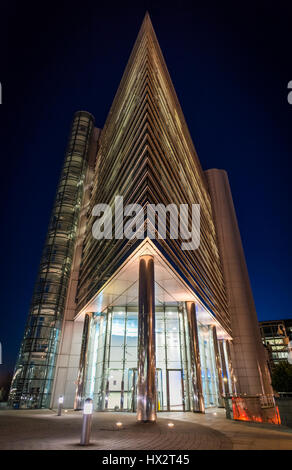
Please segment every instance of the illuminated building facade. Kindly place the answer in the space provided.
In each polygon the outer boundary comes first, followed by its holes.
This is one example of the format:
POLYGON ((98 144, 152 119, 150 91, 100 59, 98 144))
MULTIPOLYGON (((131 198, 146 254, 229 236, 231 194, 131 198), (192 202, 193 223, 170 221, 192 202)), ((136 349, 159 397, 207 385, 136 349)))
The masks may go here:
MULTIPOLYGON (((203 172, 148 14, 146 15, 102 131, 94 127, 94 119, 88 112, 77 112, 74 118, 70 139, 29 317, 10 393, 11 406, 28 408, 55 407, 60 394, 64 396, 64 406, 80 409, 86 396, 93 398, 95 410, 135 411, 139 421, 155 421, 157 412, 169 410, 204 412, 207 407, 224 406, 224 397, 240 398, 258 416, 265 420, 262 404, 264 399, 271 414, 274 409, 273 397, 231 194, 227 176, 221 169, 203 172), (139 203, 145 212, 148 204, 200 204, 200 244, 198 249, 190 251, 181 249, 182 238, 163 238, 154 220, 154 238, 137 235, 130 240, 124 237, 121 228, 123 222, 117 214, 112 228, 116 238, 98 240, 93 237, 92 230, 96 219, 94 208, 97 203, 107 204, 114 210, 116 196, 122 196, 125 205, 139 203)), ((138 230, 144 236, 148 220, 144 219, 138 230)), ((170 232, 170 217, 166 217, 165 226, 168 236, 170 232)))
POLYGON ((292 341, 292 319, 286 319, 284 320, 277 320, 265 321, 259 322, 261 335, 263 343, 266 346, 268 353, 270 369, 273 369, 273 367, 281 362, 284 362, 288 360, 288 354, 289 342, 292 341))

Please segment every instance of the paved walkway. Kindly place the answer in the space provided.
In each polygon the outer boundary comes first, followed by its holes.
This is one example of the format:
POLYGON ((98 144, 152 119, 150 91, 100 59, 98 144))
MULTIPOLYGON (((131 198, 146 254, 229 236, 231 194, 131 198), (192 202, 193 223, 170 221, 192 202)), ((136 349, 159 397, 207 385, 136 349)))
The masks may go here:
POLYGON ((136 415, 129 413, 93 413, 91 445, 87 447, 79 446, 82 417, 82 412, 69 411, 58 418, 55 411, 47 410, 0 410, 0 449, 52 450, 57 449, 63 450, 74 449, 127 450, 133 449, 156 450, 237 449, 292 449, 292 429, 270 425, 264 425, 238 422, 226 420, 224 410, 214 410, 203 415, 190 413, 159 413, 157 424, 136 424, 136 415), (116 425, 117 421, 123 423, 120 428, 116 425), (169 423, 173 423, 173 427, 169 427, 169 423))

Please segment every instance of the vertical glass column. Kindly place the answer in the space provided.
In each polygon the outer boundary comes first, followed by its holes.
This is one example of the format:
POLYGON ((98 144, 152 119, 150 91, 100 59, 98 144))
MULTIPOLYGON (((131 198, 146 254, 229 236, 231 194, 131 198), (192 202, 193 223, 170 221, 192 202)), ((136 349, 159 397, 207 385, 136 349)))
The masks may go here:
POLYGON ((89 145, 93 128, 93 118, 89 113, 81 111, 76 113, 73 120, 72 128, 50 221, 46 240, 23 339, 12 382, 9 399, 9 405, 16 408, 45 408, 50 406, 52 385, 54 379, 56 359, 58 351, 64 315, 67 291, 73 258, 83 192, 85 174, 87 166, 89 145))
POLYGON ((138 317, 138 372, 137 395, 137 420, 146 422, 149 421, 153 422, 156 421, 156 375, 155 352, 155 308, 154 285, 154 261, 153 256, 148 255, 140 256, 139 263, 139 294, 138 317))
POLYGON ((202 387, 201 366, 199 346, 198 330, 197 323, 195 303, 190 301, 191 302, 186 302, 187 313, 188 319, 188 326, 190 338, 191 354, 190 352, 191 366, 192 385, 193 391, 193 412, 204 412, 205 410, 203 394, 202 387))

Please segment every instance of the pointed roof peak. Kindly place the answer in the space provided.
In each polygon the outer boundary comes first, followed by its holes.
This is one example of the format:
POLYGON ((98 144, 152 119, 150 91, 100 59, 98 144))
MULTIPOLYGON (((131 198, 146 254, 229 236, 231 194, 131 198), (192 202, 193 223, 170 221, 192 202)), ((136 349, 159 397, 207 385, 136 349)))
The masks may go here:
POLYGON ((150 14, 149 14, 148 10, 146 10, 143 21, 144 22, 150 21, 151 22, 150 14))
POLYGON ((147 31, 152 30, 153 32, 153 26, 151 20, 150 15, 148 11, 147 9, 141 26, 141 30, 143 30, 147 31))

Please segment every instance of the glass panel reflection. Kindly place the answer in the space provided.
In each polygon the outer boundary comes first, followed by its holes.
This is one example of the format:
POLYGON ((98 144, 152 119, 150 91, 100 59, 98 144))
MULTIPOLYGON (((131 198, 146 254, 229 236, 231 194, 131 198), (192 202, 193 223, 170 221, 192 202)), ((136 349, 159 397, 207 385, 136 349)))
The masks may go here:
MULTIPOLYGON (((136 411, 137 375, 138 315, 136 307, 114 307, 103 313, 94 314, 90 329, 86 369, 86 381, 84 394, 93 399, 95 410, 136 411)), ((192 410, 193 402, 192 397, 193 393, 190 360, 191 356, 189 332, 185 306, 177 304, 169 306, 165 305, 156 306, 156 373, 157 411, 187 411, 192 410)), ((218 406, 218 383, 211 326, 198 324, 198 329, 202 371, 203 391, 206 406, 218 406)))

